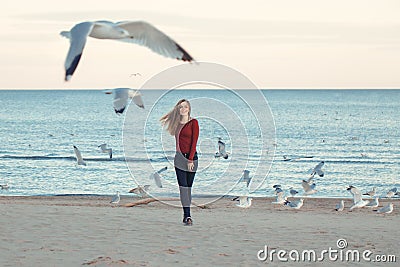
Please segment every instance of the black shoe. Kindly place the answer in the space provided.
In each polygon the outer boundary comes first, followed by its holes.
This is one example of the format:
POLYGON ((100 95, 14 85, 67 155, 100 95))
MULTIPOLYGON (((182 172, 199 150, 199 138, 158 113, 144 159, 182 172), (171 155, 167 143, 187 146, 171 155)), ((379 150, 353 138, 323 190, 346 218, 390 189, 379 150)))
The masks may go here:
POLYGON ((186 217, 183 222, 185 222, 183 223, 187 226, 192 226, 193 222, 192 218, 190 217, 186 217))

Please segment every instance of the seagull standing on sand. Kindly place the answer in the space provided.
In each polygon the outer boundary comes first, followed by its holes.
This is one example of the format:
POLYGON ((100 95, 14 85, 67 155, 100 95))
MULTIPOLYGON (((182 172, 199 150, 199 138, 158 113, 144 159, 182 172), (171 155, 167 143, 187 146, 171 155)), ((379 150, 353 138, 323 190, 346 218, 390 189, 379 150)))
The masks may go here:
POLYGON ((367 195, 371 197, 375 196, 376 192, 376 187, 372 187, 374 188, 372 190, 365 193, 362 195, 367 195))
POLYGON ((111 160, 112 156, 112 148, 107 148, 107 145, 106 144, 102 144, 98 146, 101 150, 102 153, 106 153, 109 154, 109 157, 111 160))
POLYGON ((379 206, 379 198, 380 197, 376 196, 373 201, 372 201, 366 205, 366 207, 375 208, 379 206))
POLYGON ((183 48, 168 36, 147 22, 141 21, 125 21, 116 23, 108 21, 89 21, 76 24, 70 31, 62 31, 60 34, 70 40, 70 46, 65 63, 65 81, 69 81, 74 73, 81 58, 86 42, 88 36, 99 39, 108 39, 126 42, 135 43, 149 48, 154 52, 167 57, 190 62, 194 59, 183 49, 183 48))
POLYGON ((235 205, 241 208, 249 208, 251 206, 252 202, 252 198, 251 198, 247 196, 240 196, 239 199, 239 203, 235 205))
POLYGON ((144 109, 144 104, 141 95, 141 93, 137 90, 132 89, 128 88, 114 88, 116 89, 107 90, 106 89, 105 94, 114 94, 114 98, 113 103, 114 111, 118 114, 122 114, 126 108, 129 103, 129 100, 132 99, 135 104, 139 107, 144 109))
POLYGON ((83 159, 80 151, 75 145, 73 146, 77 161, 78 166, 79 165, 83 165, 86 166, 86 162, 83 159))
POLYGON ((338 211, 343 211, 344 209, 344 200, 341 200, 336 206, 335 210, 338 211))
POLYGON ((163 187, 162 185, 160 173, 166 170, 167 170, 167 166, 166 166, 155 172, 150 175, 150 179, 154 180, 157 186, 157 187, 161 188, 163 187))
POLYGON ((221 155, 224 159, 228 159, 228 155, 225 149, 225 144, 220 137, 219 139, 218 137, 218 152, 216 152, 215 157, 221 157, 221 155))
POLYGON ((312 170, 311 175, 311 177, 314 177, 316 173, 317 175, 318 173, 318 176, 322 177, 324 176, 324 172, 321 170, 323 169, 321 169, 324 164, 324 161, 322 161, 316 165, 312 170))
POLYGON ((299 209, 303 206, 304 200, 303 198, 302 198, 297 201, 290 201, 286 200, 284 204, 285 205, 290 207, 294 209, 299 209))
POLYGON ((116 196, 115 194, 110 202, 112 204, 118 204, 120 201, 120 193, 121 192, 117 191, 116 196))
POLYGON ((390 189, 386 195, 386 197, 390 199, 391 198, 397 193, 397 188, 395 187, 391 189, 390 189))
POLYGON ((384 213, 389 214, 393 212, 394 207, 393 203, 389 203, 389 204, 377 210, 376 209, 377 213, 384 213))

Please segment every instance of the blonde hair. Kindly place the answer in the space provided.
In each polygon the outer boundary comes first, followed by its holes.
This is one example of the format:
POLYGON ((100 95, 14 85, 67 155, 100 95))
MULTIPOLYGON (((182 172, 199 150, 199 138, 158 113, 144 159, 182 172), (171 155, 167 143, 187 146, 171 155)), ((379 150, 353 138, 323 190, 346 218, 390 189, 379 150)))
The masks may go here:
POLYGON ((180 104, 184 102, 187 102, 189 107, 189 113, 188 115, 190 119, 190 116, 191 106, 189 101, 185 99, 180 99, 177 103, 172 110, 171 110, 160 118, 160 123, 161 121, 162 125, 167 127, 166 129, 171 135, 175 135, 177 129, 181 119, 180 110, 180 104))

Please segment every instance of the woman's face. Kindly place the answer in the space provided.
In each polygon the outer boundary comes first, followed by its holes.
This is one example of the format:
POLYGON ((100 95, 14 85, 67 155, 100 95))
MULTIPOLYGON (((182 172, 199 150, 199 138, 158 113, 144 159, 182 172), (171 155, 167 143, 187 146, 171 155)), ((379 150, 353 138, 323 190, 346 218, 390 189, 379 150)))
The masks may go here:
POLYGON ((181 116, 187 116, 189 114, 190 108, 188 102, 185 101, 183 102, 179 105, 179 111, 181 116))

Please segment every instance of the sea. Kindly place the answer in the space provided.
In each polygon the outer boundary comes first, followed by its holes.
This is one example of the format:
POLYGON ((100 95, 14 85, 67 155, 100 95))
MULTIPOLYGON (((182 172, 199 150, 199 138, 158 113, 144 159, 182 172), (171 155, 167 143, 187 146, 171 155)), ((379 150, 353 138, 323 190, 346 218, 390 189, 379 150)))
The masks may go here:
POLYGON ((77 195, 113 195, 118 191, 124 196, 134 196, 129 191, 139 185, 150 185, 147 192, 154 197, 179 197, 173 162, 175 151, 175 139, 162 127, 159 118, 171 110, 179 99, 188 99, 191 103, 191 117, 198 119, 200 130, 198 142, 199 166, 193 187, 193 195, 200 197, 236 196, 246 194, 257 197, 274 197, 274 185, 278 184, 286 191, 292 188, 303 194, 302 181, 310 178, 312 169, 323 160, 324 177, 314 176, 317 192, 309 197, 326 197, 331 198, 352 197, 346 189, 350 184, 366 192, 375 187, 379 195, 385 196, 387 191, 400 185, 400 90, 266 90, 178 89, 174 90, 141 90, 145 108, 140 108, 132 102, 122 115, 115 114, 113 107, 113 97, 101 90, 0 90, 0 184, 7 184, 9 188, 0 190, 0 196, 77 195), (216 156, 219 139, 225 143, 228 159, 216 156), (158 187, 151 175, 164 167, 168 169, 160 173, 163 187, 158 187), (78 165, 73 146, 78 147, 87 165, 78 165), (113 150, 112 159, 97 146, 105 144, 113 150), (242 178, 244 170, 248 170, 251 181, 248 186, 242 178))

